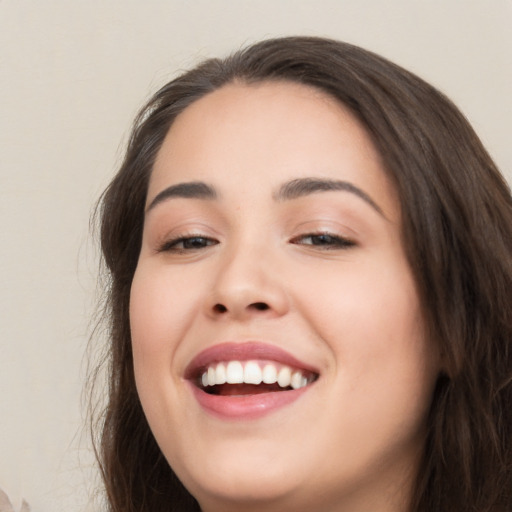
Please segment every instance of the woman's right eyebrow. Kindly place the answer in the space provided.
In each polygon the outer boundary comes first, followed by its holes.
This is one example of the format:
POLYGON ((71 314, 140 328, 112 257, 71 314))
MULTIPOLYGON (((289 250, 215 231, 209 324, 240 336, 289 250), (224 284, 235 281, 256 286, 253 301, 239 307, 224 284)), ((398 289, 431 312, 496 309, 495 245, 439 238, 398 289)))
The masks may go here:
POLYGON ((146 209, 146 214, 157 205, 171 198, 191 198, 212 200, 217 198, 217 192, 213 187, 203 182, 196 181, 192 182, 179 183, 166 188, 157 194, 146 209))

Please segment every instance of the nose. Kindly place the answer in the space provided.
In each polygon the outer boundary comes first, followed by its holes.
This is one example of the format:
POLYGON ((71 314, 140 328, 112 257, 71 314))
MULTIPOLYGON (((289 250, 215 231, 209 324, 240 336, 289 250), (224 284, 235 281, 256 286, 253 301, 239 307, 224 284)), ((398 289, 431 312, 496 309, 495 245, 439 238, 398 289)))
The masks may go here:
POLYGON ((224 254, 218 261, 211 291, 206 304, 207 314, 216 319, 229 319, 241 321, 263 317, 270 318, 282 316, 287 312, 289 307, 287 294, 278 263, 272 256, 254 247, 246 247, 242 249, 234 250, 229 254, 224 254))

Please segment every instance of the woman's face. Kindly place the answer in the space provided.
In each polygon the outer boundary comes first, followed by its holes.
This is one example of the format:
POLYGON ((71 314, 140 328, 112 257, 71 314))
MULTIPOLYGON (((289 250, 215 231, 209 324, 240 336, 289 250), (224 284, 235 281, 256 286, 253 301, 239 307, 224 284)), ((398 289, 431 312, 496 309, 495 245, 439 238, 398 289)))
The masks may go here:
POLYGON ((358 121, 339 103, 315 89, 292 83, 265 83, 257 85, 230 84, 193 103, 175 120, 158 155, 150 181, 141 254, 132 285, 130 311, 136 384, 145 413, 156 439, 174 471, 206 511, 253 510, 400 511, 422 452, 425 420, 438 370, 438 357, 425 332, 418 293, 403 249, 399 202, 371 139, 358 121))

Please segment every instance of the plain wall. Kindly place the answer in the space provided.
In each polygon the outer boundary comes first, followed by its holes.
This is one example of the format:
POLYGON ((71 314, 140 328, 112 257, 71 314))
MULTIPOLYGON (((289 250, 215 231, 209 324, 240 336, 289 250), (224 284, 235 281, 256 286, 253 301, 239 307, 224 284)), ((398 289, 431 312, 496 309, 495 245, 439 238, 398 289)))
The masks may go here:
POLYGON ((507 178, 512 181, 512 0, 139 0, 84 1, 53 0, 0 0, 0 212, 1 218, 0 291, 0 487, 9 493, 18 508, 23 495, 37 512, 94 510, 88 497, 95 484, 93 461, 84 425, 81 391, 85 376, 84 354, 91 328, 96 296, 95 279, 97 259, 89 231, 89 219, 93 204, 113 174, 135 112, 146 98, 180 69, 188 68, 204 57, 226 54, 230 50, 266 37, 294 34, 329 36, 355 43, 388 57, 430 81, 454 100, 468 117, 507 178))

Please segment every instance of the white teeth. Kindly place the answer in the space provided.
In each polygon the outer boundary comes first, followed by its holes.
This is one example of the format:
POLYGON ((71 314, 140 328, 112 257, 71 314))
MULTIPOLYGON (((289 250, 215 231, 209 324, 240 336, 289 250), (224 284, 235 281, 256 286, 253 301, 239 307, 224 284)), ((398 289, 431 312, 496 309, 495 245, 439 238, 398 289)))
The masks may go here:
POLYGON ((302 381, 303 377, 302 372, 296 371, 292 374, 291 379, 291 387, 294 389, 298 389, 303 386, 302 385, 302 381))
POLYGON ((242 365, 239 361, 230 361, 227 366, 226 375, 227 376, 226 381, 229 384, 238 384, 244 382, 244 369, 242 365))
POLYGON ((220 363, 216 366, 215 373, 215 384, 220 385, 226 383, 227 378, 226 373, 226 368, 224 364, 220 363))
POLYGON ((268 364, 263 368, 262 377, 262 381, 266 384, 273 384, 277 382, 277 370, 275 366, 270 364, 268 364))
POLYGON ((208 385, 210 386, 214 386, 216 382, 215 370, 213 367, 209 367, 208 370, 207 374, 208 378, 208 385))
POLYGON ((213 364, 203 371, 200 378, 202 387, 212 386, 226 384, 244 384, 258 385, 262 383, 271 385, 276 383, 282 388, 287 388, 291 386, 294 389, 299 389, 309 384, 313 380, 311 375, 304 375, 302 371, 298 370, 294 370, 288 366, 270 363, 262 364, 255 361, 242 362, 238 361, 230 361, 228 362, 221 362, 213 364))
POLYGON ((281 368, 278 375, 278 379, 277 381, 280 387, 286 387, 290 386, 291 382, 291 370, 290 368, 285 366, 285 367, 281 368))
POLYGON ((262 371, 259 365, 255 362, 249 362, 245 364, 244 372, 244 376, 243 381, 248 384, 259 385, 262 381, 262 371))

